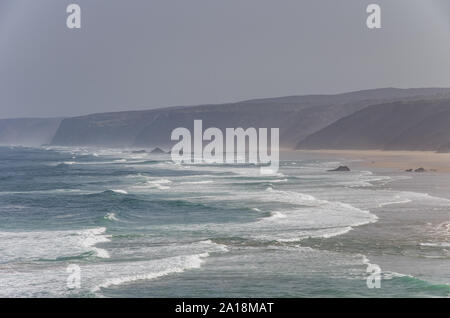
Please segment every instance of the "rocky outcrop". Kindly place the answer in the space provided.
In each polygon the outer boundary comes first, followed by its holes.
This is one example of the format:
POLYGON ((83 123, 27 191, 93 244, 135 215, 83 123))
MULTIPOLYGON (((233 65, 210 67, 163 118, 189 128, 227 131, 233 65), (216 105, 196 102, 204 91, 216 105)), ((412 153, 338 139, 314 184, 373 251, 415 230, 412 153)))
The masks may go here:
POLYGON ((326 170, 329 172, 347 172, 351 171, 349 167, 347 166, 339 166, 338 168, 330 170, 326 170))
POLYGON ((167 152, 162 149, 158 147, 154 148, 151 152, 151 154, 166 154, 167 152))
MULTIPOLYGON (((414 169, 406 169, 405 172, 415 172, 420 173, 427 172, 427 170, 425 168, 421 167, 420 168, 414 169)), ((431 169, 431 171, 436 171, 435 169, 431 169)))

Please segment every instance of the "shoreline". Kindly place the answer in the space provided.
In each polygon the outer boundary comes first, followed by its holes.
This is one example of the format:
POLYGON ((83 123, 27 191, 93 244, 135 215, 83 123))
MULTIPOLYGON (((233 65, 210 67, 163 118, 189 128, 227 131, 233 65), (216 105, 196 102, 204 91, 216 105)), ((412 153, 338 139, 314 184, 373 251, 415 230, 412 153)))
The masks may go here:
MULTIPOLYGON (((349 166, 351 170, 366 169, 377 175, 398 176, 411 176, 411 178, 392 180, 388 185, 381 188, 394 194, 412 194, 413 198, 399 198, 399 202, 378 206, 368 210, 377 217, 377 222, 353 226, 351 231, 331 238, 314 240, 304 243, 305 246, 322 250, 361 255, 366 258, 367 264, 377 265, 384 273, 400 280, 412 280, 430 287, 439 286, 448 286, 449 282, 448 259, 448 253, 446 247, 449 241, 450 223, 448 212, 450 196, 450 182, 446 175, 450 170, 450 154, 419 151, 346 150, 298 150, 297 154, 337 159, 349 166), (407 173, 405 169, 415 169, 421 167, 428 171, 424 173, 407 173), (441 199, 448 201, 443 205, 441 199), (440 265, 442 270, 437 269, 440 265)), ((392 280, 388 279, 382 279, 382 286, 393 288, 390 284, 392 280)), ((448 289, 443 291, 442 297, 449 297, 448 289)))
POLYGON ((396 151, 374 150, 333 150, 325 149, 323 150, 297 150, 294 152, 299 153, 325 155, 333 155, 353 160, 359 160, 358 165, 362 166, 366 168, 385 169, 399 170, 404 172, 408 169, 414 170, 420 168, 424 168, 428 172, 441 172, 450 173, 450 153, 438 153, 430 151, 396 151))

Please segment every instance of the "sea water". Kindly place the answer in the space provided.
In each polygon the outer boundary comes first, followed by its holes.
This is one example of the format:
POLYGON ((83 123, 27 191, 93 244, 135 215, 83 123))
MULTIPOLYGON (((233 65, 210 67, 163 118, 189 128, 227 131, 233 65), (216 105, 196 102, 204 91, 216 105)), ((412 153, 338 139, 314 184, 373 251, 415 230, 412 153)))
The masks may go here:
POLYGON ((298 155, 281 157, 280 170, 274 175, 261 175, 258 165, 208 164, 185 165, 172 163, 169 155, 138 153, 125 149, 0 147, 0 297, 349 297, 416 296, 445 297, 450 294, 450 213, 450 201, 443 195, 430 194, 426 189, 436 183, 433 178, 417 180, 402 172, 382 171, 375 172, 360 168, 347 173, 326 171, 343 163, 341 159, 298 155), (381 289, 370 289, 367 284, 369 264, 377 264, 381 269, 381 289), (73 288, 67 284, 69 274, 67 268, 73 264, 79 267, 80 288, 73 288))

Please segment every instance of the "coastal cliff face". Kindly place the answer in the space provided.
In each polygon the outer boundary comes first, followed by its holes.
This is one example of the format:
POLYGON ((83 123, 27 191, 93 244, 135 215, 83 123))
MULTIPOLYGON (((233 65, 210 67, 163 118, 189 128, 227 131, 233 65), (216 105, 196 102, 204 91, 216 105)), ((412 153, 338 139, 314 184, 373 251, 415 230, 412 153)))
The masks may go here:
POLYGON ((21 118, 19 119, 0 119, 0 145, 11 145, 34 146, 39 146, 43 144, 50 144, 61 121, 61 118, 21 118))
POLYGON ((427 100, 404 102, 397 102, 371 106, 343 118, 302 140, 296 147, 302 149, 370 149, 393 150, 413 150, 446 151, 450 142, 450 99, 442 100, 427 100))
POLYGON ((280 128, 280 146, 286 148, 293 148, 302 140, 343 118, 372 105, 401 101, 407 101, 419 99, 450 97, 450 89, 400 89, 388 88, 333 95, 317 95, 284 97, 252 100, 228 104, 165 108, 145 111, 138 111, 106 113, 64 119, 52 140, 52 145, 77 146, 140 147, 167 147, 171 145, 170 136, 173 129, 181 126, 192 130, 194 119, 203 119, 203 128, 216 127, 221 129, 242 127, 269 128, 280 128))
POLYGON ((156 115, 153 111, 132 111, 130 112, 104 113, 64 119, 61 123, 52 141, 52 145, 71 146, 97 146, 118 147, 133 146, 136 135, 150 123, 151 123, 156 115))
POLYGON ((227 104, 175 107, 140 111, 130 111, 94 114, 63 119, 56 118, 32 119, 8 119, 0 120, 0 144, 34 146, 51 143, 51 145, 66 146, 141 147, 158 147, 166 149, 174 144, 170 139, 172 130, 178 127, 193 129, 194 120, 203 120, 203 129, 214 127, 224 130, 228 128, 280 128, 280 144, 281 148, 316 149, 378 149, 401 150, 429 150, 445 152, 450 150, 450 89, 435 88, 413 89, 401 89, 387 88, 332 95, 314 95, 259 99, 227 104))

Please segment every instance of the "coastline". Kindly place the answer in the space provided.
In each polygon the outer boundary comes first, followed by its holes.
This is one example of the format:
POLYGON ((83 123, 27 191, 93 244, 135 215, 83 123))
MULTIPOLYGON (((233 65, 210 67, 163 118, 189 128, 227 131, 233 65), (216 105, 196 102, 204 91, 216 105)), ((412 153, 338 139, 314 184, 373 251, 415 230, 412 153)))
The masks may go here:
MULTIPOLYGON (((109 180, 93 190, 90 184, 73 184, 78 191, 73 192, 70 183, 65 188, 70 191, 59 191, 62 183, 55 183, 50 194, 40 191, 41 183, 36 183, 34 192, 27 193, 26 198, 67 200, 77 205, 65 205, 67 209, 45 207, 45 212, 60 213, 52 225, 55 229, 67 226, 68 233, 63 240, 48 228, 48 218, 31 219, 19 217, 35 209, 29 202, 12 201, 9 210, 18 210, 16 225, 22 234, 14 245, 23 248, 35 244, 35 236, 27 232, 26 222, 33 221, 33 229, 45 238, 44 242, 50 249, 37 248, 30 252, 45 250, 44 259, 63 257, 67 250, 87 250, 96 254, 84 256, 83 264, 93 283, 77 296, 120 297, 185 297, 195 291, 194 296, 248 296, 247 286, 255 286, 251 294, 261 297, 319 296, 324 297, 385 297, 448 296, 449 259, 446 251, 449 201, 430 196, 450 193, 450 182, 444 173, 409 173, 386 169, 360 169, 366 154, 359 152, 353 155, 322 153, 289 153, 300 161, 284 163, 286 181, 278 182, 279 177, 260 179, 256 184, 254 174, 244 166, 240 174, 226 166, 220 172, 229 172, 234 181, 230 183, 230 174, 222 177, 208 167, 195 168, 187 175, 164 160, 158 164, 124 150, 102 152, 94 149, 87 156, 83 149, 66 150, 35 157, 34 151, 29 149, 9 149, 8 151, 30 152, 30 164, 42 174, 42 160, 48 168, 50 154, 52 162, 59 163, 73 160, 74 164, 64 164, 58 167, 61 177, 82 175, 81 171, 93 173, 94 167, 98 178, 109 180), (382 271, 382 290, 369 289, 366 285, 366 270, 369 265, 379 266, 382 271), (170 211, 183 211, 193 222, 181 226, 171 218, 161 220, 161 215, 170 216, 170 211), (352 169, 351 173, 327 173, 326 169, 345 163, 352 169), (317 232, 307 238, 302 232, 315 228, 327 231, 326 235, 317 232), (366 219, 366 211, 376 216, 376 222, 358 223, 366 219), (157 236, 145 235, 142 226, 147 221, 149 234, 161 229, 157 236), (348 225, 339 235, 328 235, 328 229, 342 228, 348 225), (223 275, 228 275, 226 288, 216 290, 212 287, 223 284, 223 275), (208 205, 199 208, 206 213, 199 216, 198 196, 208 205), (286 242, 278 241, 280 233, 292 234, 286 242), (212 225, 203 232, 205 216, 212 225), (232 192, 228 198, 222 196, 224 188, 232 192), (106 263, 112 271, 97 270, 106 263), (127 234, 119 238, 111 234, 117 231, 127 234), (153 205, 155 198, 168 206, 153 205), (242 210, 251 217, 241 221, 242 210), (74 232, 83 239, 73 241, 74 232), (235 202, 231 208, 223 200, 235 202), (85 237, 96 244, 83 243, 85 237), (134 254, 142 259, 138 262, 133 259, 134 254), (163 261, 154 263, 155 255, 163 261), (81 190, 89 190, 92 194, 86 195, 81 190), (180 230, 190 236, 179 236, 180 230), (186 182, 191 182, 185 195, 186 182), (200 183, 209 177, 209 183, 200 183), (111 279, 118 283, 112 287, 111 279), (96 225, 93 233, 90 224, 96 225), (373 187, 365 182, 375 182, 373 187), (278 278, 281 271, 284 279, 278 278), (101 250, 108 254, 96 253, 101 250)), ((7 295, 20 295, 30 291, 40 296, 39 284, 29 285, 41 268, 31 260, 28 275, 23 279, 11 276, 7 295)), ((51 263, 56 268, 39 276, 62 297, 69 295, 57 286, 65 286, 65 281, 50 275, 60 272, 64 261, 51 263)), ((23 198, 12 193, 10 200, 23 198)), ((153 155, 139 154, 144 157, 153 155)))
POLYGON ((430 172, 441 172, 450 173, 450 153, 438 153, 430 151, 395 151, 373 150, 296 150, 297 153, 323 155, 327 156, 332 155, 338 157, 342 157, 346 159, 358 161, 358 165, 369 169, 371 168, 378 169, 389 169, 403 171, 410 169, 414 170, 421 167, 430 172))
MULTIPOLYGON (((377 222, 354 227, 348 232, 338 236, 325 239, 313 239, 302 242, 302 246, 323 250, 351 254, 360 254, 368 263, 378 265, 383 273, 382 285, 385 293, 396 287, 391 284, 396 280, 404 282, 414 289, 413 285, 421 285, 425 290, 430 289, 442 290, 442 297, 448 297, 450 273, 448 263, 449 257, 448 246, 450 238, 450 221, 448 211, 450 203, 450 181, 447 174, 450 170, 450 155, 431 152, 407 151, 391 151, 371 150, 366 151, 344 150, 298 150, 297 154, 311 157, 336 159, 353 170, 367 169, 376 175, 388 176, 394 178, 386 185, 376 185, 377 189, 373 193, 386 191, 394 194, 394 200, 369 210, 377 216, 377 222), (421 173, 405 172, 406 169, 414 169, 424 167, 428 172, 421 173)), ((364 194, 363 187, 360 195, 364 194)))

